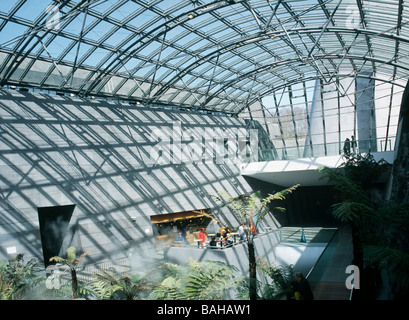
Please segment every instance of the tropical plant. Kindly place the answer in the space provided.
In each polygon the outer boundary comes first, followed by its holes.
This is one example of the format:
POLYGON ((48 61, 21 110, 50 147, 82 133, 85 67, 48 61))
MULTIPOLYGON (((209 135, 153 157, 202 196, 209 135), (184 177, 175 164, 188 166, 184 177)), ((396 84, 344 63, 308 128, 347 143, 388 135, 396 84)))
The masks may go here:
POLYGON ((279 200, 284 200, 286 196, 294 191, 299 185, 294 185, 294 186, 272 194, 268 194, 267 197, 263 197, 260 191, 250 194, 241 195, 237 197, 232 197, 228 192, 222 191, 215 195, 209 195, 224 206, 229 208, 239 221, 248 222, 248 230, 246 239, 249 257, 249 296, 251 300, 257 300, 257 265, 254 244, 254 238, 257 234, 258 226, 260 222, 264 219, 267 213, 275 210, 280 211, 285 211, 285 208, 281 207, 270 207, 270 204, 279 200))
POLYGON ((409 275, 407 271, 409 268, 409 239, 408 235, 409 227, 409 203, 396 203, 392 201, 388 201, 384 206, 378 208, 371 220, 371 228, 364 239, 364 245, 363 247, 365 258, 380 269, 384 268, 387 272, 392 289, 394 298, 399 299, 403 298, 408 299, 409 283, 409 275))
POLYGON ((67 258, 63 258, 58 256, 51 257, 49 261, 52 262, 61 263, 69 267, 71 274, 72 293, 73 299, 77 299, 78 297, 78 282, 76 268, 77 266, 91 251, 84 253, 78 258, 76 258, 76 248, 74 247, 70 247, 66 250, 66 254, 67 258))
MULTIPOLYGON (((376 183, 383 172, 391 166, 383 159, 376 161, 371 154, 362 155, 358 154, 352 155, 346 159, 346 161, 336 168, 323 167, 318 169, 329 182, 334 185, 334 188, 339 191, 341 197, 340 202, 333 205, 332 215, 341 221, 351 223, 353 235, 355 243, 355 250, 359 253, 362 246, 362 238, 364 229, 368 228, 379 204, 375 203, 371 193, 374 188, 376 183)), ((354 257, 360 260, 363 258, 354 257)))
MULTIPOLYGON (((364 156, 360 155, 351 156, 339 168, 320 168, 320 170, 341 194, 341 202, 333 205, 332 214, 341 221, 351 223, 354 248, 354 262, 361 270, 362 278, 367 280, 363 282, 364 286, 374 282, 366 273, 374 268, 380 269, 385 268, 388 272, 389 278, 395 291, 404 292, 409 288, 409 277, 407 273, 409 266, 409 240, 408 236, 409 226, 409 204, 396 204, 389 201, 381 202, 373 197, 377 180, 391 165, 383 160, 375 161, 372 155, 368 154, 364 156)), ((361 283, 361 294, 366 291, 367 296, 373 296, 373 288, 363 288, 361 283)))
POLYGON ((40 268, 39 264, 35 258, 32 259, 25 263, 24 262, 23 254, 18 254, 6 263, 2 259, 0 262, 0 300, 4 300, 19 299, 32 284, 41 280, 42 278, 39 274, 40 268))
POLYGON ((217 300, 224 299, 229 296, 229 292, 236 289, 241 279, 235 277, 235 268, 219 261, 210 260, 199 262, 191 260, 188 264, 184 266, 168 263, 164 263, 162 267, 164 279, 157 285, 153 289, 148 298, 162 300, 217 300))
POLYGON ((379 245, 364 245, 364 250, 366 258, 372 263, 376 265, 379 268, 386 268, 390 283, 392 286, 392 292, 391 292, 395 299, 408 299, 409 297, 408 293, 409 287, 409 276, 408 272, 409 268, 409 254, 400 250, 387 247, 377 244, 379 245))
POLYGON ((138 277, 137 275, 131 278, 116 269, 116 268, 112 267, 107 270, 103 269, 98 271, 98 272, 95 276, 95 280, 91 282, 89 286, 94 294, 101 300, 112 299, 116 296, 118 299, 133 300, 139 300, 146 293, 149 288, 148 282, 146 279, 138 277))
POLYGON ((267 282, 262 287, 261 298, 269 300, 280 300, 285 297, 289 297, 291 295, 292 285, 294 280, 294 276, 293 265, 285 266, 279 266, 271 265, 264 259, 258 256, 258 265, 260 270, 269 278, 267 282))

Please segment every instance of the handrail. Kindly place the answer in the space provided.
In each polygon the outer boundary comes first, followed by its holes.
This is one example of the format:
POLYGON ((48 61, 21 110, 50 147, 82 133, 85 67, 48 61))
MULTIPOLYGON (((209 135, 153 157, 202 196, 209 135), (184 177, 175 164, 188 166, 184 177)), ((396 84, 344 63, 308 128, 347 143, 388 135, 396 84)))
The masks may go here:
POLYGON ((352 299, 354 288, 354 284, 352 284, 349 297, 349 300, 353 300, 352 299))
POLYGON ((335 236, 338 232, 338 228, 324 228, 327 229, 335 229, 335 231, 333 235, 331 237, 324 250, 323 250, 315 263, 308 273, 306 277, 307 279, 312 272, 313 272, 317 265, 320 261, 322 257, 326 252, 328 248, 332 242, 335 236))
MULTIPOLYGON (((289 160, 310 157, 330 156, 343 155, 344 153, 343 149, 344 145, 344 141, 337 141, 339 142, 316 143, 297 146, 273 147, 273 149, 261 149, 258 156, 260 161, 285 160, 289 160)), ((396 136, 386 137, 364 140, 365 139, 355 140, 355 145, 350 147, 350 154, 377 152, 394 151, 396 136)))

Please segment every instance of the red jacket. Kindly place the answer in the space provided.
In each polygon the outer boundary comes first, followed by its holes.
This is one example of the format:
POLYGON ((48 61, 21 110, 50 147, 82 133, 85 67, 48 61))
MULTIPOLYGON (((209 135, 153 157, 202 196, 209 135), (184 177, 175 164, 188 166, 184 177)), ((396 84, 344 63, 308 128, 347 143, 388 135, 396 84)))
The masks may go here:
POLYGON ((201 230, 198 235, 198 237, 200 240, 200 242, 204 243, 206 239, 206 237, 204 231, 201 230))

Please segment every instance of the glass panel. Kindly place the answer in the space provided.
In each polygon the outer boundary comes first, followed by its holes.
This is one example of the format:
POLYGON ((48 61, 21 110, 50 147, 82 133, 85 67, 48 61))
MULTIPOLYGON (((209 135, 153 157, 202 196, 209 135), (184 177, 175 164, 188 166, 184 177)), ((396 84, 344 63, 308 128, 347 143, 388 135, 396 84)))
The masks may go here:
POLYGON ((0 34, 0 47, 9 48, 13 48, 18 42, 18 41, 22 39, 22 37, 28 29, 27 27, 16 23, 11 22, 7 22, 7 23, 1 31, 0 34))
MULTIPOLYGON (((287 146, 302 147, 307 127, 305 116, 309 114, 311 122, 318 121, 319 132, 311 132, 310 138, 327 136, 329 140, 339 139, 336 128, 327 126, 319 117, 328 117, 326 121, 340 127, 342 136, 356 129, 338 118, 350 116, 354 103, 354 87, 349 87, 346 93, 342 87, 333 87, 331 92, 325 93, 323 99, 337 106, 340 110, 311 111, 306 104, 321 100, 320 96, 313 97, 297 84, 321 78, 333 84, 336 79, 351 78, 364 72, 374 79, 382 79, 386 83, 401 86, 400 81, 409 78, 409 41, 406 37, 408 30, 408 3, 400 1, 363 2, 358 6, 356 0, 326 1, 324 5, 315 1, 283 0, 277 4, 268 1, 224 2, 159 1, 144 3, 124 0, 88 2, 76 7, 80 1, 60 3, 58 7, 50 0, 28 1, 11 0, 4 3, 0 9, 3 13, 0 22, 0 53, 22 56, 0 64, 1 83, 5 84, 18 81, 21 85, 40 86, 46 82, 53 89, 60 89, 59 73, 68 74, 76 61, 74 68, 82 72, 74 81, 78 87, 87 74, 96 81, 85 95, 96 95, 108 92, 105 87, 109 77, 137 76, 145 79, 147 91, 136 88, 131 94, 139 93, 148 98, 151 79, 162 82, 158 87, 155 83, 156 102, 180 102, 180 106, 219 110, 236 113, 248 109, 248 105, 287 86, 293 86, 294 93, 291 102, 286 92, 280 108, 291 108, 281 125, 294 136, 287 141, 287 146), (59 28, 48 28, 48 19, 54 19, 59 28), (180 94, 166 94, 175 91, 177 86, 183 89, 180 94), (51 73, 46 80, 38 72, 51 73), (52 18, 53 9, 58 8, 58 14, 52 18), (32 59, 45 60, 32 65, 32 59), (337 90, 344 99, 338 102, 337 90), (79 37, 85 20, 83 38, 79 37), (32 34, 31 44, 25 42, 32 34), (206 106, 198 101, 208 101, 206 106)), ((381 116, 382 122, 385 117, 390 128, 396 127, 395 99, 387 99, 387 116, 381 116)), ((120 100, 132 88, 132 81, 112 91, 120 100)), ((266 111, 274 113, 275 106, 268 105, 266 111)), ((277 143, 285 144, 281 131, 277 143)), ((280 127, 278 120, 272 120, 272 127, 280 127)))

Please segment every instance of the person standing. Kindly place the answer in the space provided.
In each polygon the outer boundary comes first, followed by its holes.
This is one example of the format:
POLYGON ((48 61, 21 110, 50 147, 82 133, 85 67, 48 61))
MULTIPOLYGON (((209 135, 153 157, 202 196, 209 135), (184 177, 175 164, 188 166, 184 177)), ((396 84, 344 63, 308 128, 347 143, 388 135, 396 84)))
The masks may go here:
POLYGON ((206 235, 205 234, 204 229, 201 229, 198 235, 199 241, 199 248, 204 248, 206 239, 206 235))
POLYGON ((295 285, 295 290, 294 288, 295 294, 295 299, 298 300, 314 300, 313 294, 308 281, 303 275, 301 272, 297 272, 295 275, 296 280, 295 285))
POLYGON ((244 223, 241 223, 238 229, 239 237, 240 237, 240 241, 243 242, 245 241, 245 227, 244 223))
POLYGON ((357 144, 356 140, 355 139, 354 135, 352 135, 351 138, 351 143, 352 153, 355 154, 356 154, 357 144))
POLYGON ((345 142, 344 143, 343 152, 344 150, 344 156, 348 156, 349 158, 350 153, 350 149, 351 147, 349 138, 346 138, 345 142))

